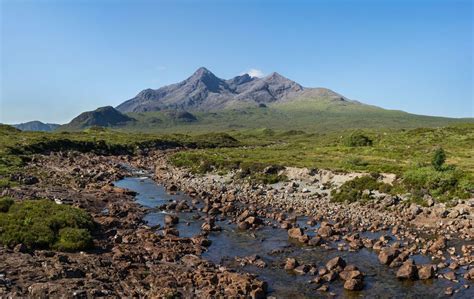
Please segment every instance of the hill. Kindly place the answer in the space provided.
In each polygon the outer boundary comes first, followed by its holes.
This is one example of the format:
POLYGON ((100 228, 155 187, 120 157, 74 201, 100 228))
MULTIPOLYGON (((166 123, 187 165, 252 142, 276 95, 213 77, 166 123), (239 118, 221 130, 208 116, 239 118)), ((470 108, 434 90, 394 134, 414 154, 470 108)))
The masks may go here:
POLYGON ((93 111, 84 112, 75 118, 69 123, 60 127, 59 130, 80 130, 85 128, 98 126, 101 127, 118 127, 126 125, 126 124, 134 121, 134 119, 128 116, 121 113, 109 105, 105 107, 101 107, 93 111))
POLYGON ((39 131, 48 132, 53 131, 61 125, 57 124, 49 123, 44 123, 40 121, 32 121, 13 125, 12 126, 22 131, 39 131))

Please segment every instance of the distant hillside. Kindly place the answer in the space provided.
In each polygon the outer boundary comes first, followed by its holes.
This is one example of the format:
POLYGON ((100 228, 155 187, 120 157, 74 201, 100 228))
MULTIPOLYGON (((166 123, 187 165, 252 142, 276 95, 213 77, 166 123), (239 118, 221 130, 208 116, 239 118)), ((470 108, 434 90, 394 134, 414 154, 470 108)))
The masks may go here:
POLYGON ((119 105, 116 110, 111 107, 101 108, 95 111, 83 113, 61 129, 75 130, 93 126, 105 126, 128 131, 169 132, 202 132, 265 128, 288 130, 294 129, 303 130, 333 131, 357 128, 400 128, 439 127, 457 123, 473 123, 474 119, 458 119, 417 115, 395 110, 389 110, 352 100, 327 88, 307 88, 277 73, 261 78, 250 77, 246 74, 226 80, 219 78, 205 68, 199 68, 196 72, 184 81, 157 89, 147 89, 142 91, 135 97, 119 105))
POLYGON ((69 123, 60 127, 59 130, 80 130, 85 128, 97 126, 104 127, 118 127, 126 125, 126 124, 134 121, 134 119, 128 116, 121 113, 112 107, 110 106, 106 106, 97 109, 93 111, 84 112, 75 118, 69 123))
POLYGON ((46 132, 53 131, 61 125, 57 124, 49 123, 44 123, 40 121, 32 121, 24 123, 11 125, 14 127, 20 130, 25 131, 42 131, 46 132))

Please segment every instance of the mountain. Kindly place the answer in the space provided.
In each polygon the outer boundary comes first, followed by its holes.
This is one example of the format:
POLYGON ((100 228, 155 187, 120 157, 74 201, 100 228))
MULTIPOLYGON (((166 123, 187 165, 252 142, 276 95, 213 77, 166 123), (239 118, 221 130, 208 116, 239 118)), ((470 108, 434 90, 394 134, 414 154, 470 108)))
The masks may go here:
POLYGON ((134 121, 134 119, 128 116, 123 114, 114 108, 110 106, 101 107, 93 111, 89 111, 81 113, 80 115, 76 117, 67 124, 60 127, 60 130, 72 130, 83 129, 89 127, 97 126, 104 127, 113 127, 122 126, 134 121))
POLYGON ((40 121, 32 121, 13 125, 12 126, 22 131, 42 131, 46 132, 53 131, 61 125, 57 124, 49 123, 44 123, 40 121))
POLYGON ((266 104, 288 99, 293 98, 301 94, 305 89, 299 84, 284 77, 277 73, 273 73, 263 78, 251 77, 247 74, 239 76, 226 80, 217 77, 211 72, 202 66, 191 76, 184 81, 157 89, 147 89, 142 91, 135 97, 119 105, 115 108, 123 113, 132 112, 143 112, 167 110, 217 111, 221 109, 253 106, 257 106, 261 103, 266 104))
POLYGON ((277 73, 273 73, 263 78, 252 77, 246 74, 226 80, 216 76, 206 68, 201 67, 188 78, 181 82, 156 89, 145 89, 129 100, 114 108, 106 107, 90 112, 86 112, 77 117, 67 125, 61 126, 60 130, 76 130, 94 126, 104 126, 127 131, 158 132, 201 132, 266 128, 281 130, 330 131, 365 128, 388 128, 393 129, 427 127, 438 127, 464 122, 473 123, 473 118, 459 119, 418 115, 396 110, 389 110, 352 100, 327 88, 311 88, 305 87, 277 73))

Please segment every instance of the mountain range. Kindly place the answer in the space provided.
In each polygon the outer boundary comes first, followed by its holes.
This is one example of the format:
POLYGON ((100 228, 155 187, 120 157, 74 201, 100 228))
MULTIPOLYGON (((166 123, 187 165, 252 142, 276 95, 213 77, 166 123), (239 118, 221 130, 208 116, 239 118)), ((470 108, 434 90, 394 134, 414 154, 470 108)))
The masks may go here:
POLYGON ((132 98, 113 108, 109 106, 82 113, 68 124, 60 127, 60 130, 79 130, 93 126, 103 126, 122 130, 139 131, 206 131, 236 129, 268 128, 279 129, 330 130, 352 128, 370 128, 377 127, 396 128, 437 127, 459 122, 472 122, 473 119, 458 119, 417 115, 395 110, 388 110, 349 99, 327 88, 311 88, 305 87, 275 72, 262 78, 252 77, 246 74, 229 79, 221 79, 202 66, 184 81, 155 89, 145 89, 132 98))
POLYGON ((36 121, 32 121, 18 124, 11 125, 14 127, 22 131, 41 131, 46 132, 53 131, 59 127, 61 125, 57 124, 49 123, 44 123, 40 121, 34 120, 36 121))

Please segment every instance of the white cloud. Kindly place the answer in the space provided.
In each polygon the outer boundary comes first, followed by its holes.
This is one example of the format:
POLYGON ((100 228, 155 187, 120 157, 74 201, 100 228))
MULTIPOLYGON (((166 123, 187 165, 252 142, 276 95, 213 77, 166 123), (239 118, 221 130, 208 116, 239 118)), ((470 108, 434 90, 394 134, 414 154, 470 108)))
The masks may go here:
POLYGON ((264 74, 261 70, 253 68, 252 68, 247 71, 240 74, 240 75, 247 74, 252 77, 263 77, 264 75, 264 74))

